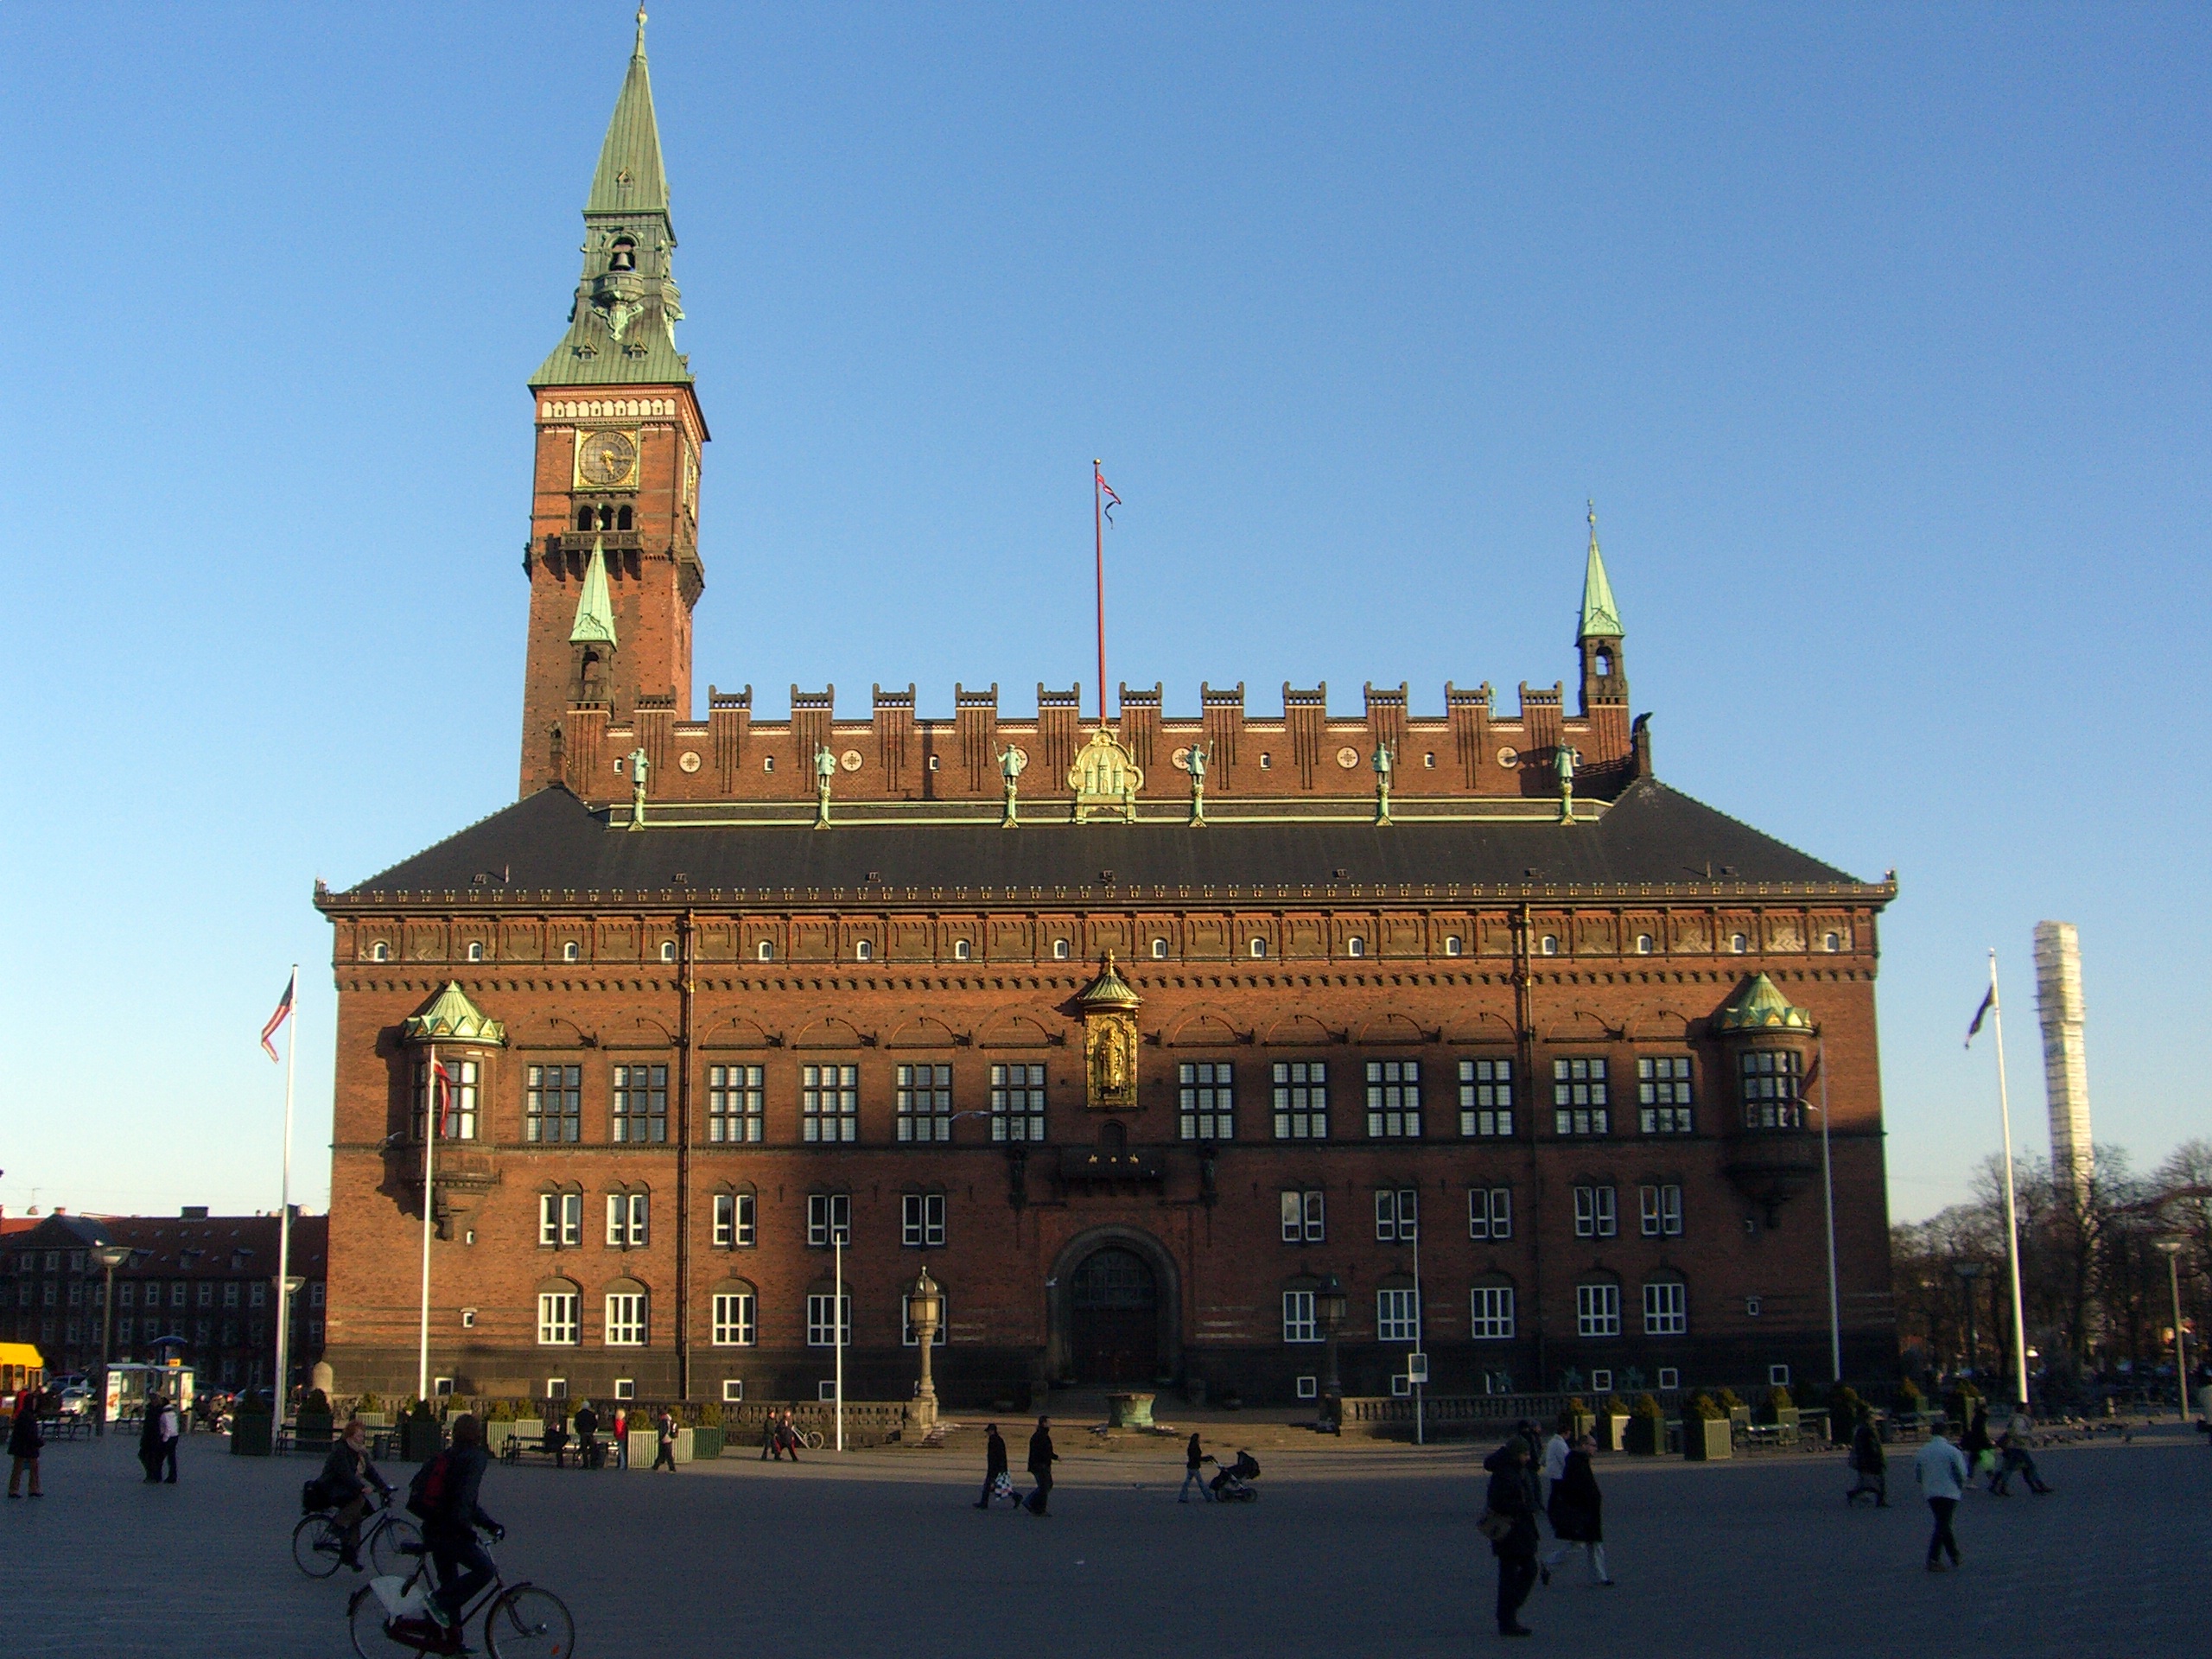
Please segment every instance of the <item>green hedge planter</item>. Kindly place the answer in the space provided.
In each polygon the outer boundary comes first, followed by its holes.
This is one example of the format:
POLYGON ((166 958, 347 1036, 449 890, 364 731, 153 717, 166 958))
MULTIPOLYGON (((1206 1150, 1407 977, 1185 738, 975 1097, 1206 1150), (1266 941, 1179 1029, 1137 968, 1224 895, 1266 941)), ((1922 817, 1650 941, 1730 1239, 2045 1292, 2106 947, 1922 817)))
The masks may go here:
POLYGON ((274 1419, 270 1416, 240 1414, 233 1418, 231 1437, 232 1455, 267 1457, 272 1454, 274 1419))

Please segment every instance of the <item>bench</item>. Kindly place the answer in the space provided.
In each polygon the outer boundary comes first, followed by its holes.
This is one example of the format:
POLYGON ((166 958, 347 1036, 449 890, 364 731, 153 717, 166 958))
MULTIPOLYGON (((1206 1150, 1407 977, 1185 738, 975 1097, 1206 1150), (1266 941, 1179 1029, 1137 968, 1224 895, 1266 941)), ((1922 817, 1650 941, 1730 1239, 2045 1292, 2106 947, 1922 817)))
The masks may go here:
POLYGON ((528 1460, 536 1460, 559 1467, 583 1468, 604 1465, 610 1443, 602 1437, 593 1443, 594 1459, 587 1459, 582 1444, 572 1438, 564 1443, 558 1453, 546 1448, 542 1436, 527 1440, 518 1435, 509 1438, 499 1450, 499 1461, 510 1466, 518 1466, 528 1460))

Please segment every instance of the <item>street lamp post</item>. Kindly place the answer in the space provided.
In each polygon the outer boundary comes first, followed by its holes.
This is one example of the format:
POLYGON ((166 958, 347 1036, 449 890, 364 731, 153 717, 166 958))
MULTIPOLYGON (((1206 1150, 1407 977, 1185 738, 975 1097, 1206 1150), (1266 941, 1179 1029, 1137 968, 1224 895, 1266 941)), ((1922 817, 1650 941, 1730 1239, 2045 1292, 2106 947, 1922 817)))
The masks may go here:
POLYGON ((932 1427, 937 1420, 938 1402, 931 1374, 931 1348, 939 1323, 942 1304, 939 1290, 925 1265, 908 1294, 908 1313, 919 1348, 919 1374, 916 1396, 917 1418, 921 1427, 932 1427))
POLYGON ((1954 1264, 1953 1271, 1961 1282, 1967 1312, 1967 1375, 1971 1381, 1978 1369, 1976 1314, 1974 1284, 1984 1270, 1983 1264, 1973 1262, 1961 1262, 1954 1264))
POLYGON ((2174 1325, 2177 1387, 2182 1420, 2186 1423, 2189 1414, 2188 1373, 2185 1343, 2178 1287, 2177 1261, 2185 1242, 2177 1238, 2160 1238, 2154 1241, 2154 1247, 2167 1258, 2169 1268, 2174 1325))
POLYGON ((111 1363, 112 1312, 114 1299, 113 1280, 116 1270, 128 1262, 133 1254, 132 1248, 117 1243, 96 1247, 92 1252, 92 1259, 104 1269, 105 1277, 104 1294, 100 1376, 95 1414, 96 1433, 104 1436, 107 1416, 107 1398, 111 1363))
POLYGON ((1321 1382, 1325 1412, 1340 1416, 1342 1390, 1338 1362, 1338 1334, 1348 1312, 1349 1296, 1339 1277, 1333 1271, 1325 1277, 1315 1295, 1316 1313, 1325 1338, 1325 1373, 1321 1382))

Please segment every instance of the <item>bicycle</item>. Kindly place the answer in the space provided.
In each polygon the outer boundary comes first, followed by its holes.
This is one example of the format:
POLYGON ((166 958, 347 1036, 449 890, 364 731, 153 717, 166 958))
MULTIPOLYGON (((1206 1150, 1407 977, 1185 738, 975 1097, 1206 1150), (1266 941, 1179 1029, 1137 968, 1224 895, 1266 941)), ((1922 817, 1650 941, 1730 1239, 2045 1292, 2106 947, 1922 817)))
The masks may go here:
MULTIPOLYGON (((394 1574, 401 1569, 405 1556, 421 1551, 420 1532, 412 1521, 394 1511, 391 1495, 387 1492, 361 1529, 360 1542, 376 1574, 394 1574)), ((292 1537, 293 1556, 302 1573, 313 1579, 330 1578, 341 1565, 344 1546, 335 1510, 321 1510, 307 1514, 296 1526, 292 1537)))
POLYGON ((494 1562, 494 1578, 448 1627, 431 1618, 428 1606, 429 1554, 418 1543, 402 1552, 417 1557, 413 1571, 403 1580, 396 1575, 381 1575, 355 1591, 347 1604, 351 1642, 359 1659, 378 1659, 398 1653, 458 1654, 467 1624, 481 1611, 486 1646, 493 1659, 567 1659, 574 1653, 574 1623, 567 1606, 552 1592, 526 1581, 507 1585, 494 1562))

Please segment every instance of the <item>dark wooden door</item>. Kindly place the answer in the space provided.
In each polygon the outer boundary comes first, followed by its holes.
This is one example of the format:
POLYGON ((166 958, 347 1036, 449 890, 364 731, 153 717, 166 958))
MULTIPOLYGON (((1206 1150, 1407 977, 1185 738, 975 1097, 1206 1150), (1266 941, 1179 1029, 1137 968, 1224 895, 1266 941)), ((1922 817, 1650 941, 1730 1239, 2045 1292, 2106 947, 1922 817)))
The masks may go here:
POLYGON ((1071 1351, 1078 1381, 1085 1383, 1149 1386, 1155 1377, 1158 1362, 1158 1319, 1156 1287, 1152 1270, 1141 1257, 1128 1250, 1109 1248, 1094 1253, 1077 1269, 1071 1289, 1071 1351))

